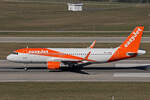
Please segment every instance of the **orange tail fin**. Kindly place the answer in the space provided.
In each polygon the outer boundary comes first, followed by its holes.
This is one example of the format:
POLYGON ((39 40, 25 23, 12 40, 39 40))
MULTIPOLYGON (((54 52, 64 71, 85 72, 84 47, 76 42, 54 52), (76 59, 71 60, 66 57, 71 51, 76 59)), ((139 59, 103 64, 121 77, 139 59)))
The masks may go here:
POLYGON ((122 48, 128 51, 133 52, 137 52, 139 48, 141 40, 142 34, 143 34, 144 26, 137 26, 134 30, 128 37, 124 42, 124 44, 123 42, 121 46, 120 44, 120 48, 122 48))
POLYGON ((133 31, 127 38, 116 50, 113 54, 111 58, 110 57, 109 61, 119 60, 127 58, 132 58, 130 57, 136 56, 137 53, 140 45, 142 34, 143 34, 144 26, 137 26, 133 31))

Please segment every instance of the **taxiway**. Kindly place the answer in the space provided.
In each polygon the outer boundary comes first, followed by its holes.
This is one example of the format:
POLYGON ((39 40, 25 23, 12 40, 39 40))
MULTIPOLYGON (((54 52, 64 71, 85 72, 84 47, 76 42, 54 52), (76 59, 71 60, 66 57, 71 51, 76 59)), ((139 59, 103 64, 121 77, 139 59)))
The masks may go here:
POLYGON ((150 69, 149 71, 150 64, 150 60, 126 60, 112 63, 100 64, 96 64, 90 65, 84 68, 80 73, 65 71, 48 71, 46 68, 46 64, 31 64, 27 65, 30 66, 28 71, 24 71, 24 64, 15 63, 9 62, 5 60, 1 60, 0 63, 0 82, 70 82, 74 81, 85 82, 85 81, 92 82, 134 82, 150 82, 150 69))

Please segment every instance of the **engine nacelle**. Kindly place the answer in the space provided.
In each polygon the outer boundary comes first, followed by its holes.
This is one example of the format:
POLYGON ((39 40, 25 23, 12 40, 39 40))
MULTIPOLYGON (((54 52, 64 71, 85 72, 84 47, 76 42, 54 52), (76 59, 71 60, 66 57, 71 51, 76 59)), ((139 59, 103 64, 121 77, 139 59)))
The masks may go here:
POLYGON ((61 68, 60 67, 61 62, 53 61, 48 61, 47 64, 47 68, 52 70, 57 69, 61 68))

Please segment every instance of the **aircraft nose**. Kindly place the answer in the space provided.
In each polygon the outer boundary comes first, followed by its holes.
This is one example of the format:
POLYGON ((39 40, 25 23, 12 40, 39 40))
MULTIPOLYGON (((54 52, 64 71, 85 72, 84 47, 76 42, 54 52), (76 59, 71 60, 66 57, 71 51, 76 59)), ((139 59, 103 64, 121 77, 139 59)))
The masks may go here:
POLYGON ((7 56, 7 60, 10 61, 14 60, 13 59, 13 54, 12 56, 11 54, 7 56))

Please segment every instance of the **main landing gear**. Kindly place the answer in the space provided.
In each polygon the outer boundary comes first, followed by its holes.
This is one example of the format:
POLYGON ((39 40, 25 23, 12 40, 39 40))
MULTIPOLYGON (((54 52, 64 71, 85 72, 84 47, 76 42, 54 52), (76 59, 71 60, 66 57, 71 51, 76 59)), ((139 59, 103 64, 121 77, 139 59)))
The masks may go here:
POLYGON ((72 72, 78 72, 82 70, 83 68, 83 66, 77 65, 71 64, 73 65, 69 65, 69 70, 72 72))
POLYGON ((69 68, 70 72, 73 72, 83 74, 90 74, 84 71, 82 71, 83 67, 84 66, 78 65, 70 65, 69 68))

